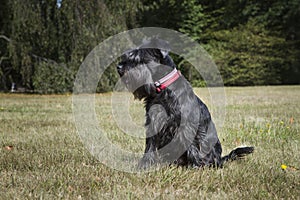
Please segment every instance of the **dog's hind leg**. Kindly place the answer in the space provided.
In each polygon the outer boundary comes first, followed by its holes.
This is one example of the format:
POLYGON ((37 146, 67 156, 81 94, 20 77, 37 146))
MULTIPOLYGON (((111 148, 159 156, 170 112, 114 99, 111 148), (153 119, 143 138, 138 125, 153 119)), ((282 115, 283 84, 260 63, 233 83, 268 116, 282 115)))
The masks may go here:
POLYGON ((195 168, 201 167, 205 166, 205 162, 204 161, 200 156, 200 154, 199 147, 198 147, 194 144, 192 144, 187 151, 186 155, 187 157, 187 164, 192 167, 195 168))
POLYGON ((221 167, 222 163, 221 159, 222 149, 220 141, 219 141, 215 127, 212 121, 210 121, 207 126, 203 125, 203 124, 198 127, 197 135, 196 136, 194 140, 194 147, 190 148, 191 153, 190 154, 191 156, 198 157, 197 159, 193 159, 197 162, 195 163, 200 163, 196 160, 200 160, 201 165, 217 167, 221 167))

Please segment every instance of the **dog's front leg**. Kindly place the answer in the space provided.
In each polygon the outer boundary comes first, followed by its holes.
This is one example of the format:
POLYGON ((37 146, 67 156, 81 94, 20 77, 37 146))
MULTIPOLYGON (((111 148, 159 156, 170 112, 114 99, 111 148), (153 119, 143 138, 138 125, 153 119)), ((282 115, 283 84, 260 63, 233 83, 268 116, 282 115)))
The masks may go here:
POLYGON ((150 167, 156 163, 157 163, 157 149, 155 139, 156 141, 155 136, 151 136, 151 137, 146 138, 146 145, 145 149, 144 154, 141 160, 139 161, 138 166, 139 169, 146 169, 150 167))
POLYGON ((158 104, 153 104, 155 105, 151 105, 151 107, 146 109, 147 110, 146 115, 146 124, 145 122, 146 130, 146 145, 144 153, 144 155, 140 161, 138 165, 139 168, 145 169, 150 167, 159 162, 159 158, 157 150, 158 150, 160 144, 159 143, 159 134, 163 128, 166 124, 166 121, 168 121, 168 116, 163 106, 162 106, 158 104))

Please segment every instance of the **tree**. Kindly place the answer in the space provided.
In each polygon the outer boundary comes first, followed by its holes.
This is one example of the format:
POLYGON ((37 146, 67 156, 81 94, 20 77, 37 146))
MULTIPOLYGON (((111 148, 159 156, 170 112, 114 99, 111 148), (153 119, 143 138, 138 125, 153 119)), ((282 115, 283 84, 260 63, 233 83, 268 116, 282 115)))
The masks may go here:
MULTIPOLYGON (((133 1, 104 1, 100 0, 86 1, 79 1, 63 0, 58 8, 56 0, 26 0, 22 1, 14 0, 8 0, 2 10, 10 10, 9 14, 5 12, 1 13, 4 16, 0 23, 3 24, 9 21, 5 27, 1 28, 1 33, 3 36, 0 40, 1 69, 0 75, 3 84, 0 89, 8 89, 7 85, 11 85, 12 82, 16 82, 18 86, 24 87, 28 90, 40 92, 44 93, 49 92, 61 92, 72 91, 73 83, 77 70, 84 59, 93 48, 106 38, 119 32, 127 29, 127 26, 135 26, 135 15, 138 10, 133 1), (4 31, 7 36, 3 35, 4 31)), ((111 90, 116 79, 111 67, 105 74, 107 81, 101 82, 99 86, 99 91, 111 90)))
POLYGON ((11 82, 11 77, 10 75, 12 71, 12 67, 9 61, 9 55, 8 50, 9 44, 12 40, 9 38, 11 30, 10 28, 11 28, 10 24, 11 24, 10 9, 8 1, 1 1, 0 14, 0 90, 8 90, 10 86, 8 83, 11 82))
POLYGON ((286 20, 293 16, 299 16, 299 1, 293 1, 287 2, 282 0, 262 1, 230 0, 226 1, 218 0, 213 1, 204 1, 204 11, 210 19, 202 37, 202 41, 205 45, 206 49, 213 55, 221 70, 225 84, 230 85, 250 85, 292 83, 299 83, 299 65, 299 37, 293 37, 297 34, 291 34, 291 29, 297 30, 298 25, 297 20, 286 20), (294 27, 289 28, 284 24, 291 22, 288 27, 294 27))
POLYGON ((221 74, 223 75, 224 83, 227 85, 254 85, 277 84, 281 84, 281 71, 284 70, 285 54, 276 49, 281 48, 285 46, 285 40, 282 38, 273 36, 262 26, 251 20, 247 24, 239 26, 229 31, 227 30, 222 30, 214 33, 214 38, 207 47, 214 57, 217 64, 220 68, 221 74))
MULTIPOLYGON (((228 85, 286 84, 300 84, 300 66, 300 0, 285 1, 281 0, 262 1, 258 0, 249 1, 243 0, 184 0, 180 1, 170 0, 151 1, 147 0, 125 0, 121 1, 95 0, 88 1, 70 0, 62 0, 61 6, 57 6, 57 0, 6 0, 1 2, 0 13, 0 90, 8 91, 13 83, 28 90, 42 93, 51 92, 72 92, 73 82, 79 66, 92 49, 105 39, 115 34, 135 27, 152 26, 168 28, 187 34, 201 44, 214 58, 220 68, 224 81, 228 85)), ((174 59, 182 72, 195 86, 205 85, 197 71, 175 54, 174 59)), ((115 68, 111 65, 105 72, 96 91, 107 91, 112 89, 117 79, 115 68)))

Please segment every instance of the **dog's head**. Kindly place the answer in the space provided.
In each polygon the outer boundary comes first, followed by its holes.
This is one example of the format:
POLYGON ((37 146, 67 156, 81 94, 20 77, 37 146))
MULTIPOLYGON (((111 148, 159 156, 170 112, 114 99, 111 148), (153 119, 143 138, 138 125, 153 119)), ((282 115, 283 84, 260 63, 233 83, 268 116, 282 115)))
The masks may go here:
POLYGON ((126 52, 121 56, 121 63, 120 61, 117 67, 117 70, 123 82, 126 86, 129 91, 133 92, 134 96, 139 99, 144 98, 148 96, 156 95, 156 88, 154 82, 158 80, 167 74, 171 71, 176 67, 172 59, 168 54, 168 48, 166 48, 167 43, 161 40, 157 39, 152 39, 152 40, 145 42, 137 48, 126 52))

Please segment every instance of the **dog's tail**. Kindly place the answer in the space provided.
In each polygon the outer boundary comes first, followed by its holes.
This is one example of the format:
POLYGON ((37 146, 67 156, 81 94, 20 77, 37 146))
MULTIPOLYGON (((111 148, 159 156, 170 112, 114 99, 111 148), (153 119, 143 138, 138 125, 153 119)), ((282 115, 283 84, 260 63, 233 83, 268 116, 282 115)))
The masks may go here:
POLYGON ((254 149, 254 147, 240 147, 238 148, 237 148, 233 150, 227 155, 223 157, 222 158, 221 163, 221 167, 225 162, 232 161, 242 159, 247 155, 253 153, 254 149))

